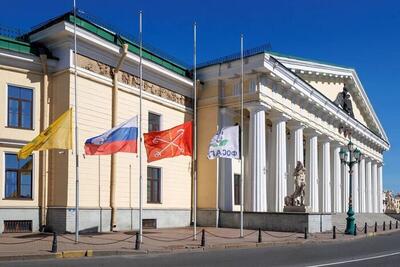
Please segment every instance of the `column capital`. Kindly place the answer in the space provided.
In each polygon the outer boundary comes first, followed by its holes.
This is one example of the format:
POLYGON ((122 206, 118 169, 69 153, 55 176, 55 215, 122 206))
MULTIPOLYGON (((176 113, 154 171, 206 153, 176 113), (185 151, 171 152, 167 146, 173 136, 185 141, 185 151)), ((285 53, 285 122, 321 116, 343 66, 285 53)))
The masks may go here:
POLYGON ((287 123, 287 127, 291 130, 295 130, 303 128, 303 129, 305 128, 305 124, 302 122, 297 121, 293 120, 289 120, 287 123))
POLYGON ((304 130, 304 135, 307 137, 312 137, 321 135, 322 133, 315 129, 308 127, 307 126, 304 130))
POLYGON ((227 107, 222 107, 221 109, 220 107, 220 112, 224 115, 230 116, 234 116, 235 115, 235 111, 227 107))
POLYGON ((341 142, 336 140, 331 141, 331 144, 330 144, 332 148, 339 148, 343 146, 341 142))
POLYGON ((332 142, 334 139, 331 137, 327 135, 323 134, 319 136, 318 141, 324 143, 332 142))
POLYGON ((268 118, 273 122, 278 122, 285 121, 285 122, 291 119, 291 117, 285 113, 274 110, 269 114, 268 118))
POLYGON ((381 164, 379 163, 381 162, 375 159, 371 159, 371 163, 377 165, 381 164))
POLYGON ((246 103, 243 107, 251 112, 263 111, 267 111, 271 109, 272 108, 268 105, 262 102, 249 102, 251 103, 246 103))

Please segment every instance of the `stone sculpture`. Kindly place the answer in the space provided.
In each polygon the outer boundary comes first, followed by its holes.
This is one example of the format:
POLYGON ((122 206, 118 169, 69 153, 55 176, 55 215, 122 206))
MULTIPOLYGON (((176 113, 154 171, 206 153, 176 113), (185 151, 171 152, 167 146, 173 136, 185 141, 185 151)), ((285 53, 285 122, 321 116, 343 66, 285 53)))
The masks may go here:
POLYGON ((305 192, 306 183, 305 179, 306 175, 306 170, 303 165, 299 160, 293 173, 295 185, 295 189, 294 193, 290 195, 285 197, 285 206, 289 207, 290 206, 304 206, 305 192))
POLYGON ((341 107, 348 115, 354 118, 354 115, 352 106, 352 102, 350 99, 350 95, 347 89, 344 85, 343 90, 343 91, 339 93, 338 94, 334 102, 337 106, 341 107))
POLYGON ((385 194, 385 202, 386 206, 385 213, 396 213, 396 209, 395 200, 391 191, 388 190, 384 192, 385 194))

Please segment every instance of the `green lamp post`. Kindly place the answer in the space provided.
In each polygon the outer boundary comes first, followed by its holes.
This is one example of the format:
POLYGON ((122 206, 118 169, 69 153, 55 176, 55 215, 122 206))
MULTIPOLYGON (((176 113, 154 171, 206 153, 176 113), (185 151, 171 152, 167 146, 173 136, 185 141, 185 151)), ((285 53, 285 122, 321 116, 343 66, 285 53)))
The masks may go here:
POLYGON ((354 164, 359 163, 361 155, 360 149, 359 151, 350 140, 350 141, 347 146, 347 149, 342 148, 339 153, 340 157, 341 163, 346 165, 349 166, 349 194, 348 209, 347 213, 348 217, 346 219, 346 227, 345 234, 349 234, 353 235, 356 230, 354 220, 355 222, 354 214, 355 214, 352 207, 352 168, 354 164))

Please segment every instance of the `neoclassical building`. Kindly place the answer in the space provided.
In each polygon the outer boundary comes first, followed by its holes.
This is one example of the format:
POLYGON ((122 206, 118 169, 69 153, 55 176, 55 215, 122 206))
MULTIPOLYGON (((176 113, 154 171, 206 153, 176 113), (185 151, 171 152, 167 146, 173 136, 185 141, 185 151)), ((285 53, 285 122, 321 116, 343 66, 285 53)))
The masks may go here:
MULTIPOLYGON (((0 188, 2 195, 0 199, 0 232, 21 231, 36 231, 40 229, 75 232, 75 154, 70 150, 53 150, 46 152, 35 152, 27 160, 19 161, 15 155, 23 145, 30 141, 71 106, 75 105, 74 82, 74 17, 72 13, 67 13, 37 26, 25 35, 14 38, 0 37, 0 175, 0 188)), ((79 13, 77 19, 77 77, 80 190, 80 229, 86 231, 103 231, 137 229, 139 208, 139 159, 137 154, 117 153, 114 161, 108 156, 84 156, 84 141, 112 128, 112 116, 116 117, 117 124, 123 122, 139 113, 139 48, 137 44, 79 13), (117 217, 111 222, 112 209, 117 217), (116 169, 113 176, 111 168, 116 169)), ((144 91, 143 96, 143 132, 168 129, 191 119, 193 115, 192 82, 187 69, 167 58, 145 48, 143 54, 144 91)), ((143 145, 143 192, 144 206, 143 223, 145 227, 179 227, 191 225, 191 157, 184 157, 146 163, 146 152, 143 145)))
MULTIPOLYGON (((349 194, 349 169, 340 160, 339 150, 346 147, 350 139, 362 153, 361 161, 353 167, 352 174, 353 209, 359 213, 383 213, 382 184, 383 152, 388 150, 390 146, 384 130, 354 69, 315 61, 286 56, 265 51, 261 49, 247 54, 244 59, 244 198, 244 210, 250 212, 282 212, 284 208, 284 198, 294 191, 293 172, 297 162, 302 162, 306 168, 306 205, 310 206, 311 212, 322 213, 342 213, 347 211, 349 194), (344 86, 348 93, 342 91, 344 86), (347 103, 343 108, 343 100, 347 103)), ((240 123, 241 61, 239 57, 212 61, 199 67, 199 78, 203 84, 199 93, 198 111, 199 121, 199 216, 204 215, 202 223, 211 223, 217 211, 238 211, 240 202, 240 160, 223 159, 211 161, 206 158, 208 142, 218 128, 240 123)))
MULTIPOLYGON (((56 150, 35 152, 25 160, 18 160, 16 155, 20 148, 33 139, 61 114, 75 104, 74 84, 75 64, 77 68, 77 83, 80 180, 80 216, 81 230, 95 231, 125 230, 138 228, 139 190, 139 160, 137 154, 120 153, 114 156, 86 156, 83 149, 85 140, 113 128, 113 117, 118 124, 139 113, 139 49, 137 44, 80 12, 76 20, 78 61, 74 60, 74 17, 70 12, 36 26, 28 33, 11 37, 0 35, 0 102, 0 153, 0 232, 51 230, 75 232, 75 156, 71 150, 56 150)), ((244 57, 244 203, 246 212, 283 212, 284 198, 294 190, 292 174, 297 161, 303 162, 307 169, 306 203, 314 214, 344 213, 347 209, 349 185, 349 171, 340 163, 339 150, 349 142, 349 137, 342 134, 351 132, 351 140, 362 152, 362 161, 353 170, 353 204, 356 212, 369 213, 382 213, 382 178, 383 152, 389 149, 388 140, 354 69, 280 55, 261 50, 244 57), (350 98, 343 94, 338 98, 344 86, 348 89, 350 98)), ((198 185, 197 189, 198 221, 199 225, 216 225, 219 212, 238 211, 240 202, 240 160, 208 160, 206 156, 210 139, 220 127, 233 125, 240 122, 240 59, 232 58, 213 62, 201 66, 198 71, 198 185)), ((143 54, 144 91, 143 96, 143 132, 167 129, 193 119, 193 81, 190 69, 146 47, 143 54)), ((146 163, 146 153, 143 146, 144 204, 143 224, 147 227, 178 227, 189 226, 193 220, 193 166, 191 157, 181 157, 146 163)))

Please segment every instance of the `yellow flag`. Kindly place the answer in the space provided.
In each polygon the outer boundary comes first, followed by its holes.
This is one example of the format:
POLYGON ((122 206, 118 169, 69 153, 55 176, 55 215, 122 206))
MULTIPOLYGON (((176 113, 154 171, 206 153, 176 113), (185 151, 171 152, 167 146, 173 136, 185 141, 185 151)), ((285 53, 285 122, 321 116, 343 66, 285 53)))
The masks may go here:
POLYGON ((59 149, 72 149, 72 108, 64 113, 51 124, 47 129, 42 132, 29 143, 24 146, 18 153, 18 158, 23 159, 27 158, 32 152, 36 150, 59 149))

